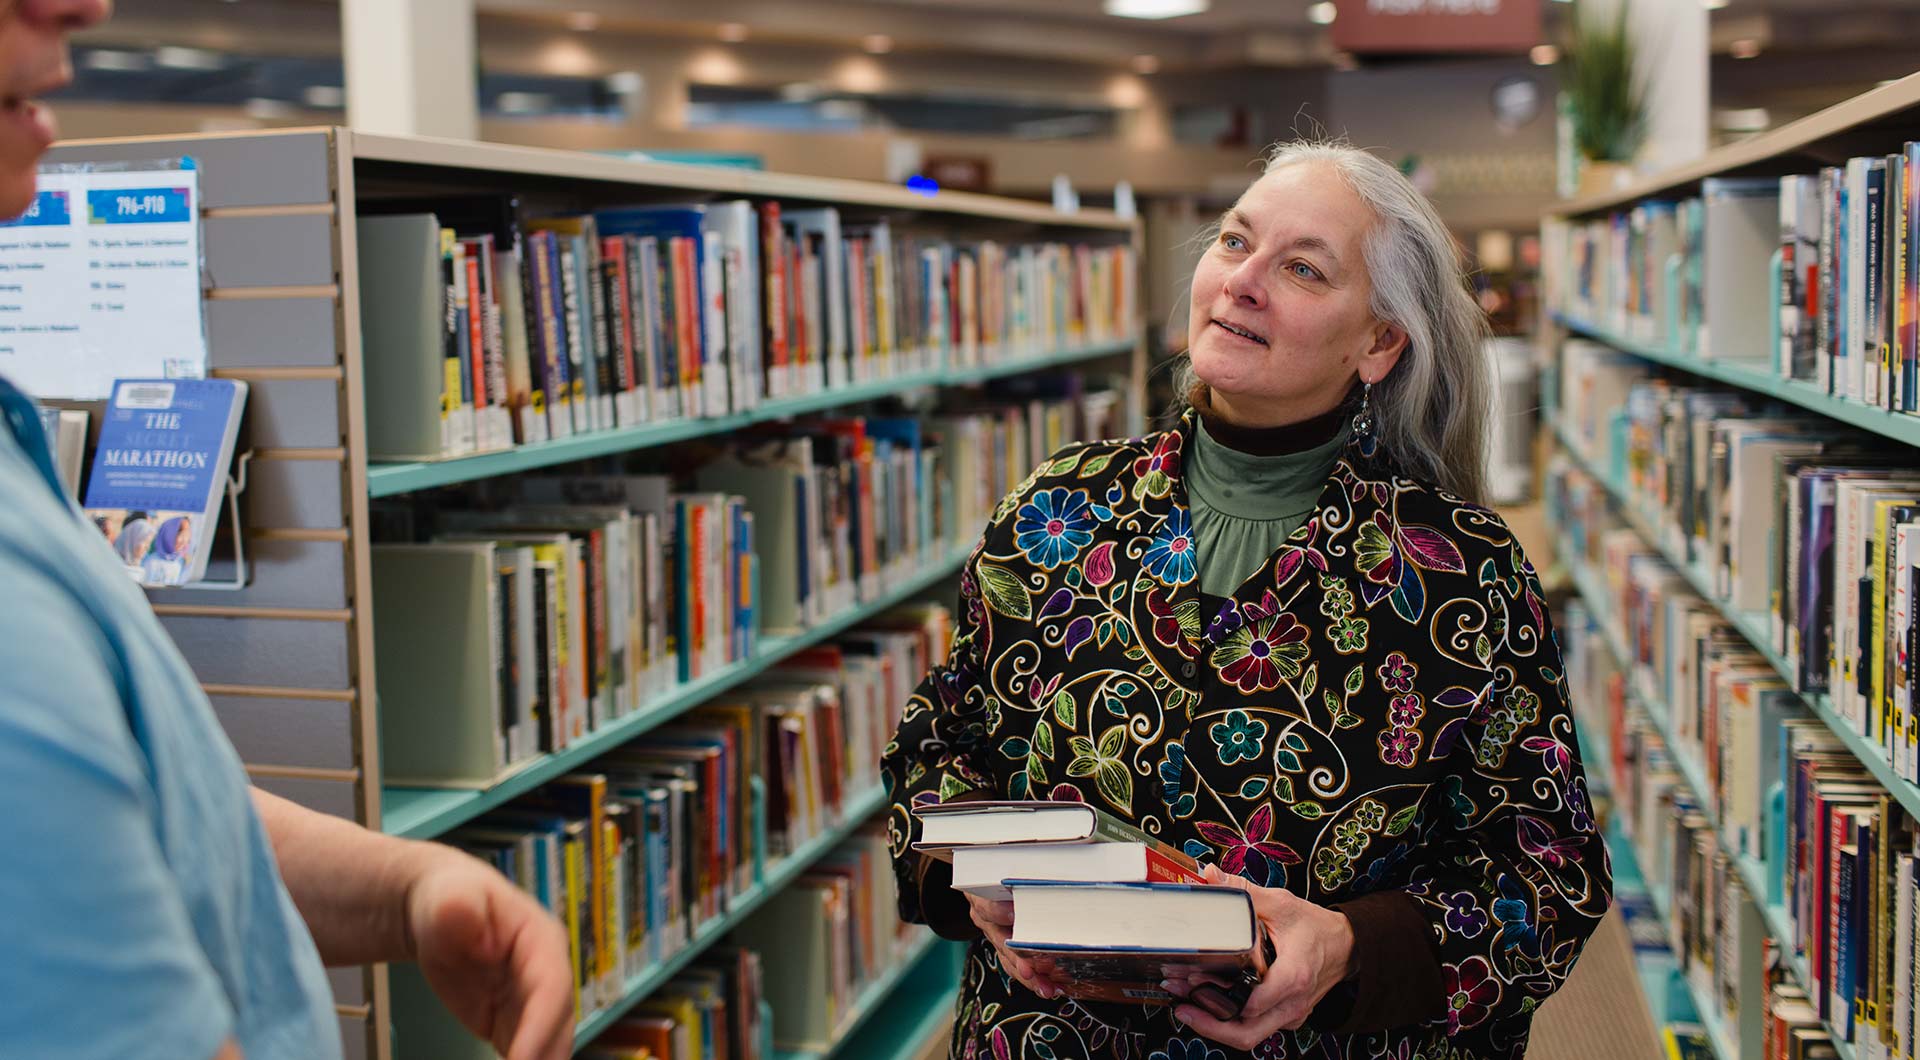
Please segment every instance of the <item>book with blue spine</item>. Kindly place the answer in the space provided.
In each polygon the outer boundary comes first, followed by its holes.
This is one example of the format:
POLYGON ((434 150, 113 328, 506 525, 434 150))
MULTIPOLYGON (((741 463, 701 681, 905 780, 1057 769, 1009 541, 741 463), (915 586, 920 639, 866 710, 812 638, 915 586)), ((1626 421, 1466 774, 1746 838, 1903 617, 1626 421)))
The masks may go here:
POLYGON ((184 585, 204 578, 249 384, 225 379, 116 380, 101 420, 101 434, 89 475, 84 506, 131 576, 144 585, 159 587, 184 585))

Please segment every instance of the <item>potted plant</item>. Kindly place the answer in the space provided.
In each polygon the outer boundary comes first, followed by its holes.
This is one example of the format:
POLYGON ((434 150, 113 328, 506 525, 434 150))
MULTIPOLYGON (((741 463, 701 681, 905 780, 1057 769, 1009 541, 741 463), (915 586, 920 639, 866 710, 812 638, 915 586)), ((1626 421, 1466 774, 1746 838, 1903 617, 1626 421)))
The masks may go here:
POLYGON ((1631 173, 1630 162, 1646 136, 1646 84, 1636 71, 1637 49, 1627 27, 1629 0, 1619 0, 1611 16, 1593 13, 1589 3, 1575 3, 1563 88, 1567 97, 1574 141, 1582 160, 1580 186, 1581 194, 1599 194, 1624 185, 1631 173))

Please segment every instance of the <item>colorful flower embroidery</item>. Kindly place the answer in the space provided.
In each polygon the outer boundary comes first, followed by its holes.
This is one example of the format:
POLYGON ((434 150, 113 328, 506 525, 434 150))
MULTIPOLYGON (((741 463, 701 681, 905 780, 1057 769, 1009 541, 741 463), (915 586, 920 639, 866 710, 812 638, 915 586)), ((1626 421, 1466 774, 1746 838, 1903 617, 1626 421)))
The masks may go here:
POLYGON ((1370 581, 1381 585, 1392 584, 1398 580, 1395 564, 1397 556, 1393 542, 1390 523, 1385 512, 1376 512, 1371 520, 1360 525, 1354 551, 1356 564, 1370 581))
POLYGON ((1388 717, 1389 724, 1395 727, 1409 728, 1417 724, 1425 712, 1420 696, 1416 694, 1394 697, 1390 702, 1388 717))
POLYGON ((1014 528, 1016 545, 1024 551, 1030 561, 1049 571, 1069 562, 1091 541, 1094 519, 1086 491, 1056 487, 1050 490, 1038 492, 1019 509, 1019 516, 1014 528))
POLYGON ((1383 687, 1387 692, 1402 693, 1411 691, 1418 669, 1403 653, 1396 651, 1389 654, 1375 671, 1383 687))
POLYGON ((1164 584, 1178 586, 1194 580, 1196 567, 1194 556, 1190 514, 1186 508, 1176 506, 1168 515, 1142 559, 1146 572, 1164 584))
POLYGON ((1150 455, 1136 459, 1133 465, 1133 472, 1137 480, 1133 490, 1133 497, 1137 501, 1150 497, 1163 497, 1171 490, 1173 477, 1178 475, 1181 462, 1182 434, 1177 431, 1169 431, 1163 436, 1150 455))
POLYGON ((1164 1049, 1149 1054, 1149 1060, 1225 1060, 1225 1055, 1223 1051, 1208 1044, 1205 1040, 1197 1038, 1184 1041, 1176 1038, 1169 1040, 1164 1049))
POLYGON ((1488 925, 1488 915, 1479 907, 1477 899, 1471 892, 1461 891, 1443 895, 1442 900, 1446 908, 1444 923, 1447 929, 1469 939, 1476 938, 1488 925))
POLYGON ((1422 739, 1420 731, 1413 729, 1397 728, 1380 732, 1377 738, 1380 748, 1380 758, 1386 764, 1407 768, 1413 765, 1422 739))
POLYGON ((1260 757, 1263 741, 1268 727, 1264 721, 1253 719, 1244 711, 1235 709, 1228 712, 1224 721, 1214 725, 1208 730, 1217 747, 1221 765, 1231 765, 1242 759, 1256 760, 1260 757))
POLYGON ((1484 1020, 1500 996, 1500 984, 1493 976, 1487 960, 1476 955, 1456 965, 1448 964, 1443 967, 1443 991, 1447 998, 1448 1035, 1456 1035, 1462 1030, 1476 1026, 1484 1020))
POLYGON ((1291 847, 1270 840, 1274 817, 1271 803, 1263 803, 1251 814, 1245 832, 1212 822, 1196 822, 1195 827, 1207 840, 1222 850, 1219 865, 1223 871, 1243 876, 1261 886, 1284 886, 1286 865, 1300 864, 1301 858, 1291 847))
POLYGON ((1331 633, 1335 650, 1341 654, 1348 655, 1363 651, 1367 648, 1369 624, 1367 619, 1357 617, 1344 619, 1336 624, 1331 633))
POLYGON ((1302 662, 1308 657, 1307 629, 1289 613, 1263 619, 1249 627, 1243 627, 1226 637, 1215 650, 1213 660, 1222 678, 1247 692, 1276 688, 1282 680, 1290 680, 1300 675, 1302 662))

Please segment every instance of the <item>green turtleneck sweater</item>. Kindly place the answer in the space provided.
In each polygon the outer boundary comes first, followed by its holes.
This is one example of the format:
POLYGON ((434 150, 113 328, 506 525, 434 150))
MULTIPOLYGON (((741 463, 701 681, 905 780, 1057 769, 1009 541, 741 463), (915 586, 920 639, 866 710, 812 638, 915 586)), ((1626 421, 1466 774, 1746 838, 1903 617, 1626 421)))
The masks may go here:
POLYGON ((1351 430, 1337 413, 1326 425, 1302 424, 1310 439, 1288 427, 1272 432, 1224 427, 1204 416, 1189 450, 1186 478, 1201 592, 1227 597, 1258 569, 1289 535, 1308 519, 1351 430), (1291 442, 1278 433, 1292 431, 1291 442), (1216 430, 1229 440, 1215 438, 1216 430), (1298 448, 1304 440, 1311 448, 1298 448))

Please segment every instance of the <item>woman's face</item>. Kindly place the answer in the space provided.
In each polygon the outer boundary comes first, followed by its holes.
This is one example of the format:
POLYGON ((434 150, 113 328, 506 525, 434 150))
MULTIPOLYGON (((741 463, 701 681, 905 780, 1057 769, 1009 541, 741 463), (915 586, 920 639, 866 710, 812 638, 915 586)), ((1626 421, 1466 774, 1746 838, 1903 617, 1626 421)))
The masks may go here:
POLYGON ((1192 281, 1188 347, 1194 372, 1210 388, 1212 409, 1230 422, 1250 426, 1277 426, 1312 418, 1336 408, 1357 378, 1375 383, 1390 370, 1407 342, 1401 329, 1375 321, 1370 310, 1371 289, 1362 244, 1374 220, 1371 211, 1331 167, 1318 163, 1297 163, 1267 174, 1253 184, 1223 219, 1221 232, 1199 261, 1192 281))
POLYGON ((102 21, 111 10, 111 0, 0 0, 0 217, 12 218, 25 211, 33 201, 38 160, 58 134, 49 108, 39 98, 67 84, 72 79, 66 39, 67 34, 102 21))

